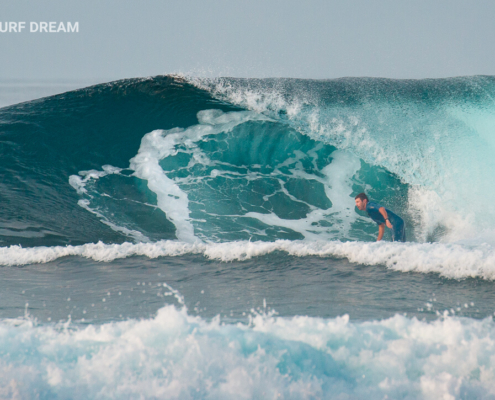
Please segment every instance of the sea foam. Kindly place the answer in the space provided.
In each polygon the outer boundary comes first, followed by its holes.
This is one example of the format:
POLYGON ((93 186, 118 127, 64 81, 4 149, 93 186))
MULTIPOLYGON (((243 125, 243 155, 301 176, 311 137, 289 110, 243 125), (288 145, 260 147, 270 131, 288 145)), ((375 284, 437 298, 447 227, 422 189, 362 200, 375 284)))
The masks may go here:
POLYGON ((225 399, 296 399, 347 398, 390 399, 400 398, 419 399, 492 398, 495 394, 495 325, 492 319, 476 320, 448 317, 428 323, 398 315, 387 320, 355 323, 346 315, 332 319, 313 318, 304 316, 284 318, 268 314, 253 313, 248 324, 225 324, 217 317, 210 321, 189 315, 184 307, 166 306, 153 318, 109 323, 98 326, 56 325, 38 325, 30 319, 0 320, 0 398, 62 398, 83 399, 110 398, 225 399))
POLYGON ((261 242, 239 241, 220 243, 191 243, 165 240, 154 243, 130 243, 116 244, 92 243, 79 246, 60 246, 25 248, 14 246, 0 248, 0 265, 10 266, 49 262, 65 256, 80 256, 100 262, 109 262, 117 259, 135 256, 145 256, 151 258, 180 256, 190 254, 201 254, 208 258, 224 262, 241 261, 278 252, 284 252, 291 256, 302 257, 310 256, 346 258, 351 262, 368 265, 383 265, 390 269, 404 272, 437 273, 444 277, 458 279, 471 277, 495 280, 495 249, 489 244, 470 246, 457 244, 427 243, 356 242, 324 241, 299 241, 279 240, 272 242, 261 242))

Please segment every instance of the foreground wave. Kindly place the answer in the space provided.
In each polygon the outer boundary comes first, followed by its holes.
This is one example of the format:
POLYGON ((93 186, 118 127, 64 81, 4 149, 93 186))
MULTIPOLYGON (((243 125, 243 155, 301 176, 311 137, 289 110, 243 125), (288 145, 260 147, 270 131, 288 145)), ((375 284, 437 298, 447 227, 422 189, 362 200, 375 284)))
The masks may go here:
POLYGON ((448 317, 428 323, 398 315, 383 321, 351 323, 347 315, 333 319, 302 317, 285 318, 253 313, 249 324, 224 325, 218 317, 210 321, 188 315, 184 307, 167 306, 159 310, 155 318, 110 323, 99 326, 51 325, 38 325, 30 319, 4 320, 0 322, 0 397, 5 398, 68 398, 79 399, 116 398, 221 399, 302 399, 335 398, 365 398, 372 399, 395 398, 421 399, 458 398, 492 398, 495 394, 495 325, 492 319, 476 320, 448 317))
POLYGON ((14 246, 0 248, 0 265, 9 266, 49 262, 62 257, 79 256, 102 262, 108 262, 118 259, 135 256, 145 256, 151 258, 180 256, 190 254, 201 254, 208 258, 227 262, 237 260, 241 261, 281 251, 296 257, 316 256, 323 257, 346 258, 351 262, 368 265, 384 265, 391 269, 404 272, 437 273, 444 277, 459 279, 471 277, 495 280, 495 251, 492 246, 482 245, 475 248, 456 244, 426 243, 350 242, 331 241, 319 242, 279 240, 272 242, 261 242, 239 241, 224 243, 191 243, 175 241, 161 241, 153 243, 141 243, 105 244, 101 242, 79 246, 61 246, 26 248, 14 246))

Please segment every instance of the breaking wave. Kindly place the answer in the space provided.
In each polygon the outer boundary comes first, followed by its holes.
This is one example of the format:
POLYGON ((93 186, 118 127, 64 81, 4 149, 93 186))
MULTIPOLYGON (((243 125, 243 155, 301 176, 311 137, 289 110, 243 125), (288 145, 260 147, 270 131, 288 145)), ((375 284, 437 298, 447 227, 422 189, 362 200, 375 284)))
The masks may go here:
POLYGON ((481 276, 492 280, 495 211, 486 204, 494 195, 490 177, 495 170, 493 100, 495 89, 493 77, 476 77, 411 81, 359 78, 322 81, 287 79, 208 79, 168 76, 114 82, 0 109, 0 127, 5 155, 1 164, 4 205, 0 220, 3 266, 43 261, 61 254, 95 257, 101 247, 117 254, 135 255, 148 246, 145 255, 170 255, 168 248, 182 248, 208 255, 208 249, 220 249, 226 243, 240 254, 251 254, 255 248, 288 251, 304 247, 311 256, 324 247, 322 255, 342 257, 365 264, 383 264, 395 269, 434 272, 450 277, 481 276), (410 244, 369 244, 376 236, 376 226, 370 219, 354 210, 354 196, 362 191, 405 218, 410 244))

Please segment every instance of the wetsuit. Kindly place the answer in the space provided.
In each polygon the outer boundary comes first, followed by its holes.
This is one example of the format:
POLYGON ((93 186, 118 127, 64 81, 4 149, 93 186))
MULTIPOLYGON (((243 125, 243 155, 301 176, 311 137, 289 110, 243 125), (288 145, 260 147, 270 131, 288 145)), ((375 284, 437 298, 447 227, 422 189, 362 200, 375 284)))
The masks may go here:
MULTIPOLYGON (((392 225, 392 240, 397 241, 406 242, 405 227, 404 220, 391 211, 385 208, 387 215, 389 220, 392 225)), ((376 203, 372 202, 368 202, 366 207, 366 211, 372 220, 379 225, 387 223, 386 222, 383 216, 379 211, 382 206, 376 203)))

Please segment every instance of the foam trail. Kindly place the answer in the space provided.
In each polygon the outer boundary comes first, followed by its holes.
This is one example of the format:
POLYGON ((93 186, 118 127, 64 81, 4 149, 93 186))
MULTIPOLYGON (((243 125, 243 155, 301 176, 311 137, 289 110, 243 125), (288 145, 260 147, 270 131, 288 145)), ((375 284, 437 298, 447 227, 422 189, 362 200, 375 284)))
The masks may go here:
POLYGON ((134 170, 137 177, 147 180, 149 189, 157 194, 157 205, 166 213, 167 217, 176 227, 176 235, 179 240, 190 242, 197 240, 194 235, 194 229, 189 220, 189 212, 187 194, 182 191, 175 182, 166 176, 159 164, 159 160, 169 155, 173 148, 176 142, 181 136, 183 131, 179 129, 175 129, 167 134, 161 131, 154 131, 144 136, 137 156, 131 159, 130 167, 134 170))
POLYGON ((145 256, 151 258, 180 256, 190 254, 202 254, 206 257, 224 262, 242 261, 280 251, 284 252, 291 256, 301 257, 312 256, 346 258, 351 262, 368 265, 383 265, 391 269, 404 272, 437 273, 444 277, 459 279, 470 277, 495 280, 495 249, 489 245, 468 246, 455 244, 429 243, 400 243, 380 242, 300 241, 278 240, 274 242, 257 242, 241 241, 222 243, 192 243, 173 241, 162 241, 154 243, 138 243, 108 244, 100 243, 77 246, 63 246, 24 248, 18 246, 0 247, 0 265, 8 266, 50 262, 61 257, 72 256, 80 256, 100 262, 110 262, 117 259, 135 256, 145 256))
POLYGON ((349 237, 351 226, 358 216, 354 211, 354 201, 352 197, 352 178, 361 167, 359 159, 347 152, 338 150, 332 153, 332 162, 322 169, 321 173, 326 177, 322 179, 309 175, 297 169, 291 171, 294 176, 308 179, 318 179, 323 185, 327 197, 332 202, 332 206, 325 210, 313 207, 306 217, 298 219, 283 219, 272 213, 247 212, 243 217, 254 218, 265 224, 287 228, 300 233, 307 239, 316 241, 325 239, 329 240, 344 236, 349 237), (331 231, 326 227, 320 225, 319 221, 328 220, 330 214, 333 225, 331 231))
POLYGON ((327 197, 332 201, 331 213, 338 215, 339 221, 339 230, 347 237, 351 229, 351 225, 356 219, 357 215, 354 210, 355 205, 352 196, 353 191, 351 179, 361 167, 359 159, 348 152, 339 150, 332 153, 333 160, 327 167, 323 168, 322 173, 326 175, 328 184, 324 186, 327 197))
POLYGON ((78 205, 98 217, 102 223, 108 226, 115 231, 122 233, 127 236, 130 237, 139 242, 150 242, 150 239, 137 230, 127 229, 129 228, 119 226, 115 224, 110 221, 102 214, 96 211, 90 207, 90 203, 87 199, 82 199, 78 201, 78 205))
POLYGON ((78 175, 71 175, 69 178, 69 183, 77 192, 79 194, 87 197, 78 201, 78 205, 99 218, 102 223, 108 226, 114 231, 122 233, 127 236, 132 238, 137 241, 145 242, 149 242, 150 239, 137 230, 133 230, 116 224, 112 222, 104 215, 95 208, 91 206, 91 199, 93 199, 93 195, 89 194, 86 187, 88 183, 93 182, 108 175, 121 173, 122 169, 108 165, 104 165, 101 171, 94 170, 84 171, 80 171, 78 175))
POLYGON ((69 398, 73 399, 130 398, 203 399, 278 399, 359 398, 375 399, 396 398, 420 399, 491 398, 495 395, 495 324, 491 318, 479 321, 449 317, 429 323, 398 316, 382 321, 352 323, 347 315, 331 319, 300 317, 286 318, 254 314, 249 324, 224 325, 218 317, 210 321, 188 315, 186 308, 179 309, 170 305, 159 310, 155 318, 80 327, 67 324, 38 326, 30 319, 0 320, 0 397, 5 398, 69 398))
POLYGON ((158 163, 167 157, 177 154, 179 145, 183 145, 193 154, 193 158, 204 165, 208 165, 208 158, 200 152, 196 145, 204 136, 217 134, 221 132, 228 132, 236 126, 250 120, 267 120, 267 118, 250 112, 238 112, 224 113, 219 110, 203 110, 198 113, 199 124, 185 129, 175 128, 168 131, 156 130, 144 136, 137 154, 130 162, 130 168, 134 170, 137 177, 147 180, 149 189, 158 195, 158 207, 164 211, 167 217, 176 227, 176 235, 178 239, 187 242, 192 242, 200 240, 194 235, 194 229, 189 217, 190 213, 187 194, 180 189, 176 182, 169 178, 158 163))

